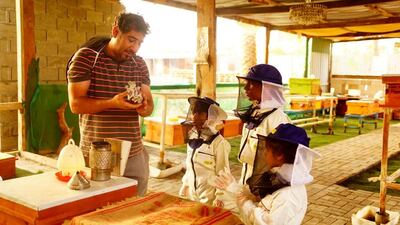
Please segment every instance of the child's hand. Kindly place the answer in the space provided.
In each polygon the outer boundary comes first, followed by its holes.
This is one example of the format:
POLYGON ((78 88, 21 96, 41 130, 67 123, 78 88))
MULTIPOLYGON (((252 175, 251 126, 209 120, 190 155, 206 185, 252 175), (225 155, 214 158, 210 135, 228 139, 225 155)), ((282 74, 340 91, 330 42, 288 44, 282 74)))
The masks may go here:
POLYGON ((219 189, 227 191, 234 193, 238 191, 240 188, 236 181, 234 176, 233 176, 228 168, 225 168, 224 171, 221 170, 216 178, 216 187, 219 189))
POLYGON ((181 187, 179 192, 179 196, 186 198, 188 196, 189 190, 189 186, 185 185, 181 185, 183 186, 181 187))
POLYGON ((219 200, 216 200, 215 202, 215 206, 221 208, 225 207, 224 206, 224 205, 223 201, 219 200))
POLYGON ((239 192, 237 196, 237 201, 239 205, 243 205, 247 200, 250 200, 254 202, 256 201, 256 198, 250 191, 247 187, 242 188, 239 192))

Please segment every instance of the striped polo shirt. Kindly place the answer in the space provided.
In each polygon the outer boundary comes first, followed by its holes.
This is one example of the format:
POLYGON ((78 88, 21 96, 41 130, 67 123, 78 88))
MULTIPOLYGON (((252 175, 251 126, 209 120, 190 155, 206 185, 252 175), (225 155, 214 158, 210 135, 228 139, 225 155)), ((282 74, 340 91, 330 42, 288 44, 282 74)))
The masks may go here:
MULTIPOLYGON (((86 96, 96 99, 111 99, 117 94, 125 91, 129 81, 135 81, 136 83, 150 85, 149 72, 144 60, 140 56, 135 56, 130 60, 118 63, 106 54, 103 47, 99 52, 89 48, 81 48, 75 54, 71 60, 67 72, 67 77, 69 82, 80 82, 90 80, 90 86, 86 96)), ((80 114, 79 118, 80 132, 81 135, 80 146, 85 156, 88 157, 91 142, 101 140, 108 138, 131 141, 132 145, 129 156, 132 157, 138 154, 144 149, 141 138, 138 113, 134 110, 114 109, 110 109, 94 114, 80 114)))

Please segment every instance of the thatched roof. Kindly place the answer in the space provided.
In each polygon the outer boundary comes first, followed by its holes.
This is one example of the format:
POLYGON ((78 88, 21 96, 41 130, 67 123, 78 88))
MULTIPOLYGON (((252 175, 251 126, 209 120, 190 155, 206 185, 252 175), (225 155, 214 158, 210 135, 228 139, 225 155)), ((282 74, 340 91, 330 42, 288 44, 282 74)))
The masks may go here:
MULTIPOLYGON (((337 41, 386 38, 393 37, 400 37, 400 0, 316 0, 312 3, 319 3, 324 5, 328 8, 326 20, 319 24, 304 26, 306 25, 299 25, 289 19, 289 8, 295 5, 304 4, 305 0, 216 0, 216 12, 218 16, 229 18, 248 23, 300 34, 311 37, 321 37, 337 41)), ((196 0, 146 0, 146 1, 163 4, 180 8, 192 10, 196 11, 196 0)))

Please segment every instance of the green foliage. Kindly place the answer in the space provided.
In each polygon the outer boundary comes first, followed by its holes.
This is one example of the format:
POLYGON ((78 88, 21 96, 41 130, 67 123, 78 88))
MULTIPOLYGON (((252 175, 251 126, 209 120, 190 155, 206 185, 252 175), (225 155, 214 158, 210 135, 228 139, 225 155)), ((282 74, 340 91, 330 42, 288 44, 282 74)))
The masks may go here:
MULTIPOLYGON (((378 193, 380 192, 380 183, 379 181, 375 182, 370 182, 369 183, 368 178, 373 177, 379 177, 380 175, 380 164, 379 164, 361 173, 346 180, 339 185, 342 185, 352 189, 369 191, 373 192, 378 193)), ((400 168, 400 155, 398 155, 388 160, 388 168, 387 170, 388 174, 391 174, 400 168)), ((400 192, 396 190, 388 189, 387 194, 391 195, 400 196, 400 192)), ((400 180, 398 177, 395 182, 400 184, 400 180)))
POLYGON ((35 173, 25 170, 18 168, 16 168, 16 178, 22 177, 29 176, 37 174, 40 174, 44 172, 40 170, 36 173, 35 173))

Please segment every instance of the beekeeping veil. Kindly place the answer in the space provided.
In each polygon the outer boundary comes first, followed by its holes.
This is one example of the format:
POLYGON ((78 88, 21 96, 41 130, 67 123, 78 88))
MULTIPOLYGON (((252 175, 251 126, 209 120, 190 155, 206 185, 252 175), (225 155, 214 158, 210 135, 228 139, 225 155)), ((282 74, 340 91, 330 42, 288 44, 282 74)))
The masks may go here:
POLYGON ((253 175, 247 181, 251 191, 253 194, 262 198, 267 194, 271 194, 275 191, 283 187, 288 186, 302 185, 312 182, 313 178, 310 173, 312 166, 312 161, 314 157, 320 157, 319 153, 314 151, 309 148, 309 139, 304 129, 291 124, 280 124, 277 128, 266 137, 258 134, 258 144, 253 171, 253 175), (266 163, 266 151, 270 151, 271 142, 277 143, 285 146, 286 153, 284 153, 286 162, 279 167, 273 168, 266 163))
POLYGON ((184 135, 186 135, 186 142, 190 139, 201 139, 206 142, 211 136, 217 134, 220 128, 222 128, 223 122, 227 117, 226 112, 221 108, 220 108, 218 103, 211 99, 207 97, 202 98, 198 97, 189 97, 188 101, 190 105, 186 119, 182 124, 184 128, 184 135))
POLYGON ((239 83, 239 92, 238 96, 237 107, 234 111, 235 111, 235 115, 239 117, 242 121, 247 122, 255 116, 254 113, 256 109, 269 109, 278 108, 284 105, 285 101, 283 95, 283 90, 282 77, 279 71, 274 67, 270 65, 266 64, 260 64, 254 66, 250 68, 248 74, 245 76, 237 76, 239 83), (261 97, 259 100, 253 99, 249 98, 257 93, 249 93, 250 86, 255 84, 261 85, 261 97))

